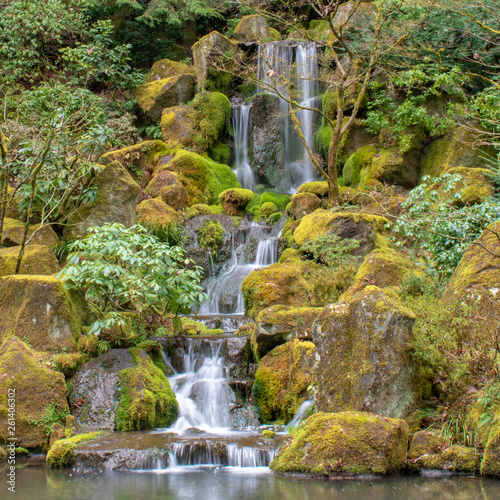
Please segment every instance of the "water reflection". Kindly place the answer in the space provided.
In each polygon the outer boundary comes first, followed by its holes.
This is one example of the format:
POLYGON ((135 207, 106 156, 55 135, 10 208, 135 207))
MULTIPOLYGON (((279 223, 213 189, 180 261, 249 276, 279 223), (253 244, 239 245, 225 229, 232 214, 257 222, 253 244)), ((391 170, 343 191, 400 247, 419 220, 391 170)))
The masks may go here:
POLYGON ((408 476, 370 481, 317 481, 276 476, 268 472, 266 468, 186 468, 175 473, 133 472, 111 472, 100 474, 77 475, 68 471, 47 471, 41 468, 30 468, 17 470, 16 499, 21 500, 86 500, 135 500, 139 499, 158 500, 196 499, 225 500, 298 500, 336 500, 365 500, 368 496, 372 500, 492 500, 500 498, 500 480, 467 477, 427 478, 408 476))

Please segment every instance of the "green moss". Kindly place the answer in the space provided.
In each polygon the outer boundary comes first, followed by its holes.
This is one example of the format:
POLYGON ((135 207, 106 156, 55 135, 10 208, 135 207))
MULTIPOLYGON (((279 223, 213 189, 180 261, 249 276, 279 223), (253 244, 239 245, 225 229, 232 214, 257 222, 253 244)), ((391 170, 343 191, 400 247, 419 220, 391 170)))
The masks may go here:
POLYGON ((130 351, 134 359, 136 366, 121 371, 119 375, 122 392, 116 415, 116 427, 117 431, 145 430, 160 427, 168 427, 177 419, 178 405, 169 383, 162 370, 158 368, 144 352, 137 348, 131 348, 130 351))
POLYGON ((212 159, 218 163, 229 165, 229 147, 226 143, 220 142, 216 142, 210 149, 208 153, 211 159, 212 159))
POLYGON ((260 195, 259 204, 261 208, 264 203, 270 202, 275 204, 279 211, 284 212, 289 202, 290 204, 291 195, 283 194, 278 194, 271 191, 265 191, 260 195))
POLYGON ((366 146, 359 149, 349 157, 343 169, 342 174, 344 185, 349 186, 358 186, 361 181, 361 173, 370 167, 373 158, 377 152, 377 148, 374 146, 366 146))
POLYGON ((278 30, 277 30, 274 28, 270 27, 269 30, 270 37, 270 41, 281 41, 282 39, 282 37, 278 30))
POLYGON ((245 208, 253 198, 254 194, 251 190, 245 189, 239 188, 241 189, 230 189, 223 192, 219 194, 219 201, 221 202, 223 209, 226 214, 235 216, 239 215, 243 215, 245 208))
POLYGON ((95 357, 98 355, 99 339, 94 333, 90 335, 85 335, 80 337, 77 342, 77 349, 78 351, 87 355, 91 357, 95 357))
POLYGON ((261 204, 260 211, 261 217, 266 219, 272 214, 276 213, 278 210, 277 206, 272 202, 266 202, 261 204))
POLYGON ((185 187, 188 195, 188 205, 192 205, 202 203, 210 205, 218 203, 218 197, 220 193, 228 189, 237 188, 241 188, 234 173, 229 166, 217 163, 212 160, 203 157, 197 154, 183 150, 178 150, 173 158, 165 169, 175 172, 179 174, 179 179, 185 187))
POLYGON ((275 473, 306 473, 318 476, 372 474, 383 475, 402 468, 404 464, 408 439, 408 427, 405 421, 379 417, 375 415, 358 412, 343 412, 334 414, 317 413, 308 418, 305 423, 294 430, 282 447, 270 466, 275 473))
POLYGON ((229 123, 231 108, 228 98, 224 94, 217 92, 202 92, 197 94, 193 102, 193 107, 196 113, 195 118, 201 133, 201 137, 197 139, 198 145, 204 149, 208 149, 213 145, 229 123))
POLYGON ((204 336, 223 335, 223 329, 211 329, 207 327, 202 323, 191 318, 184 317, 180 319, 182 324, 181 329, 182 333, 186 335, 197 336, 204 336))
POLYGON ((63 468, 70 467, 74 461, 74 454, 78 444, 87 441, 95 439, 106 432, 103 431, 96 432, 92 432, 84 434, 80 434, 67 439, 59 440, 55 442, 47 453, 46 460, 47 465, 51 468, 63 468))
POLYGON ((205 249, 210 250, 212 254, 217 255, 217 253, 224 236, 224 230, 220 222, 216 221, 206 221, 200 230, 198 234, 198 242, 201 247, 205 249))
MULTIPOLYGON (((25 248, 20 270, 20 274, 26 274, 49 275, 59 272, 60 268, 53 251, 48 247, 44 245, 30 244, 25 248)), ((0 276, 10 275, 14 274, 15 269, 20 248, 20 246, 6 248, 0 249, 0 276)))
POLYGON ((274 349, 263 358, 255 375, 255 380, 252 390, 253 395, 259 407, 263 421, 282 420, 286 422, 292 419, 299 407, 308 397, 307 390, 312 380, 312 369, 315 347, 312 342, 301 342, 296 339, 274 349))
POLYGON ((71 377, 82 365, 85 361, 85 357, 80 353, 67 353, 55 355, 53 359, 56 370, 61 372, 67 377, 71 377))
POLYGON ((262 431, 262 437, 266 439, 272 439, 276 436, 276 432, 268 429, 264 429, 266 430, 262 431))
POLYGON ((310 193, 314 194, 320 198, 326 197, 328 194, 328 181, 315 181, 313 182, 309 182, 302 185, 298 188, 297 193, 310 193))
POLYGON ((280 257, 279 262, 282 263, 289 261, 290 262, 301 262, 301 259, 297 249, 290 248, 286 248, 280 257))

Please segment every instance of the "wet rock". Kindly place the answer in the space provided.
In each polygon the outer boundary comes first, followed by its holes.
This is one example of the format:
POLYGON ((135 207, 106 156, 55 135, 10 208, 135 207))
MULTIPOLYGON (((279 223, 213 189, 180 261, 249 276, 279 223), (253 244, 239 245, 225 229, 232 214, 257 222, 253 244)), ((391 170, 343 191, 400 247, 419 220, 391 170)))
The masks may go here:
POLYGON ((181 105, 163 109, 161 120, 162 136, 166 145, 171 148, 190 148, 193 144, 193 134, 196 127, 194 119, 194 111, 192 107, 187 105, 181 105))
POLYGON ((231 422, 231 427, 237 429, 243 429, 247 427, 257 427, 260 423, 258 418, 252 405, 247 405, 245 406, 239 406, 231 410, 230 414, 231 422))
POLYGON ((126 170, 119 162, 115 161, 106 166, 96 177, 92 184, 97 190, 97 198, 95 202, 85 204, 69 215, 65 233, 68 238, 75 238, 85 236, 87 228, 98 226, 108 223, 120 223, 127 227, 134 225, 136 221, 136 204, 140 191, 140 187, 126 170))
POLYGON ((62 281, 50 276, 31 275, 13 275, 0 278, 0 338, 13 334, 28 341, 36 349, 42 351, 58 351, 65 349, 72 353, 76 348, 76 339, 80 336, 82 323, 87 318, 87 310, 82 297, 78 293, 67 291, 64 287, 62 281))
POLYGON ((161 225, 166 226, 175 222, 178 222, 181 218, 180 214, 173 208, 164 202, 161 197, 156 197, 158 198, 143 200, 137 207, 137 217, 139 222, 143 224, 161 225))
POLYGON ((311 416, 287 438, 270 466, 273 471, 279 473, 303 473, 326 477, 350 477, 366 474, 383 475, 400 470, 404 467, 409 434, 408 426, 405 421, 380 417, 372 414, 351 412, 331 413, 320 412, 311 416))
MULTIPOLYGON (((23 238, 25 227, 25 223, 19 220, 9 218, 5 216, 3 228, 1 244, 6 247, 17 246, 21 245, 23 238)), ((57 244, 58 238, 51 226, 41 227, 35 224, 29 226, 29 228, 26 241, 33 245, 44 245, 52 247, 57 244)))
POLYGON ((242 17, 236 26, 233 37, 237 40, 245 42, 267 41, 270 37, 269 27, 264 16, 258 15, 247 15, 242 17))
POLYGON ((229 368, 229 375, 231 378, 242 379, 248 376, 249 365, 252 363, 253 359, 249 339, 245 337, 232 337, 226 339, 226 344, 225 359, 229 368))
POLYGON ((412 409, 416 398, 415 375, 415 367, 410 355, 409 344, 415 317, 413 313, 401 305, 396 295, 392 295, 374 286, 369 286, 346 301, 326 306, 316 321, 313 331, 313 338, 318 354, 315 372, 317 390, 315 397, 318 411, 339 411, 346 410, 367 411, 387 417, 402 418, 412 409))
POLYGON ((262 357, 277 346, 296 338, 300 340, 312 340, 312 329, 313 323, 323 309, 310 307, 295 307, 275 305, 260 312, 257 318, 257 323, 255 332, 252 336, 252 340, 259 356, 262 357))
POLYGON ((272 421, 276 420, 287 422, 291 420, 302 403, 308 399, 307 391, 312 381, 312 372, 315 354, 315 345, 311 342, 302 342, 295 339, 274 349, 263 358, 255 375, 255 381, 252 391, 256 402, 260 409, 261 416, 264 421, 272 421))
POLYGON ((17 337, 8 336, 0 346, 0 441, 8 443, 8 426, 9 407, 9 399, 14 400, 15 410, 15 428, 16 446, 42 451, 46 451, 48 443, 48 436, 53 423, 64 423, 64 418, 69 411, 66 399, 66 387, 64 375, 49 368, 44 358, 17 337), (10 390, 15 390, 15 398, 10 395, 10 390))
POLYGON ((293 195, 291 199, 291 211, 293 215, 296 219, 300 219, 304 216, 313 212, 320 207, 321 201, 315 194, 311 193, 298 193, 293 195))
POLYGON ((151 69, 148 80, 149 82, 161 80, 172 77, 177 75, 186 74, 190 74, 194 75, 195 71, 194 67, 177 61, 173 61, 165 58, 154 63, 151 69))
POLYGON ((127 349, 113 349, 85 364, 74 376, 69 398, 73 416, 77 425, 83 428, 91 430, 104 429, 115 430, 116 411, 120 401, 121 389, 119 375, 120 371, 135 366, 132 356, 127 349))
POLYGON ((247 189, 229 189, 219 194, 219 200, 221 203, 224 211, 227 215, 236 216, 243 216, 245 208, 252 199, 254 194, 251 190, 247 189))

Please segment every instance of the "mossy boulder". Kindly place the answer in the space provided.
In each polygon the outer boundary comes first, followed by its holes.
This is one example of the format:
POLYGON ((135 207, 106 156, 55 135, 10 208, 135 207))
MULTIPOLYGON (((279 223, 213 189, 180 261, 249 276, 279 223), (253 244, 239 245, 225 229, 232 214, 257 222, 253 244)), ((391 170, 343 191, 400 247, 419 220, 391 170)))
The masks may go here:
POLYGON ((15 335, 26 340, 36 349, 42 351, 55 351, 66 349, 70 352, 75 351, 77 339, 80 335, 82 323, 86 318, 87 313, 83 299, 78 293, 67 291, 64 287, 62 281, 49 276, 37 275, 17 275, 0 278, 0 337, 15 335))
POLYGON ((223 94, 219 92, 209 92, 205 91, 197 94, 193 102, 193 107, 195 111, 195 119, 200 135, 196 140, 198 146, 205 150, 210 148, 224 132, 230 120, 231 110, 231 105, 229 99, 223 94))
POLYGON ((476 141, 474 136, 464 128, 459 127, 445 136, 435 140, 425 147, 422 153, 420 164, 420 176, 438 177, 452 169, 457 167, 476 168, 487 168, 485 157, 492 154, 491 148, 480 146, 475 146, 476 141))
POLYGON ((188 200, 187 192, 184 186, 181 182, 178 181, 170 185, 164 186, 160 191, 160 196, 163 201, 170 206, 176 210, 181 210, 186 208, 188 200))
POLYGON ((207 220, 200 230, 198 234, 198 242, 201 247, 208 250, 214 254, 216 254, 223 240, 225 232, 222 226, 219 221, 207 220))
POLYGON ((356 293, 369 285, 374 285, 380 288, 393 287, 398 287, 409 274, 414 273, 419 273, 418 269, 411 259, 405 256, 396 250, 391 248, 387 245, 383 245, 382 247, 374 250, 367 255, 362 264, 358 269, 353 283, 341 298, 342 300, 356 293))
POLYGON ((130 349, 136 366, 120 371, 121 398, 116 414, 116 430, 120 431, 141 430, 168 427, 174 423, 177 417, 178 409, 178 403, 167 379, 162 370, 156 366, 145 352, 137 348, 130 349))
POLYGON ((69 239, 85 236, 86 230, 90 227, 100 226, 109 223, 120 223, 127 227, 134 225, 136 221, 136 204, 140 191, 140 187, 123 166, 119 162, 115 161, 106 166, 96 177, 91 184, 97 189, 97 199, 80 207, 69 215, 65 233, 69 239))
POLYGON ((276 205, 272 202, 266 202, 261 205, 260 209, 260 213, 261 217, 266 219, 268 218, 273 214, 277 213, 278 209, 276 205))
POLYGON ((270 38, 270 33, 268 24, 264 16, 258 15, 247 15, 242 17, 236 26, 233 36, 237 41, 247 42, 268 41, 270 38))
POLYGON ((346 186, 358 186, 361 182, 361 173, 370 167, 373 158, 377 153, 377 147, 370 145, 359 149, 349 157, 342 171, 342 177, 343 181, 346 186))
POLYGON ((161 119, 161 127, 163 140, 168 147, 173 149, 178 148, 190 148, 193 144, 194 135, 196 130, 195 113, 194 109, 190 106, 186 105, 180 105, 163 109, 161 119))
POLYGON ((179 182, 179 174, 165 170, 154 176, 148 184, 144 190, 154 198, 160 196, 161 191, 164 187, 171 186, 179 182))
POLYGON ((131 146, 108 152, 101 156, 100 161, 104 164, 108 164, 117 161, 128 170, 136 182, 140 183, 142 187, 146 186, 150 179, 151 173, 157 168, 160 158, 163 163, 167 163, 173 156, 169 158, 168 155, 171 151, 167 144, 160 140, 145 141, 131 146))
POLYGON ((98 437, 104 433, 102 432, 90 432, 92 433, 79 434, 69 438, 55 441, 48 452, 46 458, 47 465, 51 468, 66 468, 70 467, 74 464, 75 456, 75 452, 78 444, 84 442, 96 439, 98 437))
POLYGON ((139 86, 136 91, 136 97, 139 105, 144 112, 154 121, 160 123, 163 109, 187 103, 194 98, 195 79, 192 73, 187 73, 169 77, 159 80, 152 81, 146 84, 139 86))
POLYGON ((312 181, 314 182, 303 183, 297 190, 297 194, 306 193, 311 193, 315 195, 320 199, 324 198, 328 196, 328 181, 312 181))
POLYGON ((219 194, 218 198, 223 208, 225 214, 235 216, 239 215, 240 216, 244 214, 245 208, 248 204, 253 198, 254 194, 251 190, 247 189, 243 189, 232 189, 226 190, 219 194))
POLYGON ((257 317, 256 327, 252 336, 252 341, 254 349, 260 358, 275 347, 296 338, 303 340, 312 340, 312 326, 314 321, 322 311, 322 308, 310 307, 295 307, 279 305, 275 305, 260 311, 257 317))
POLYGON ((8 427, 7 423, 9 403, 8 398, 9 390, 15 390, 15 412, 16 427, 15 431, 16 445, 35 450, 45 451, 48 445, 50 429, 54 422, 64 423, 66 416, 69 412, 66 396, 66 387, 64 375, 49 368, 44 358, 25 343, 16 337, 7 336, 0 347, 0 441, 7 442, 7 436, 8 427))
POLYGON ((217 67, 217 63, 222 59, 222 63, 231 66, 229 70, 233 70, 233 65, 229 64, 229 60, 234 60, 238 50, 238 45, 216 31, 212 31, 211 33, 205 36, 192 46, 193 56, 197 82, 202 90, 207 90, 223 92, 227 89, 234 76, 229 73, 225 73, 217 67))
POLYGON ((212 160, 203 157, 197 154, 183 150, 178 150, 172 160, 167 164, 161 167, 161 170, 155 172, 157 175, 160 171, 167 170, 179 174, 179 180, 185 186, 187 193, 189 206, 200 203, 211 205, 215 204, 219 202, 219 194, 228 189, 241 188, 234 173, 229 166, 217 163, 212 160))
POLYGON ((169 59, 162 59, 154 63, 149 74, 148 80, 149 82, 161 80, 172 77, 178 75, 186 74, 190 74, 195 75, 195 71, 194 67, 184 63, 178 61, 174 61, 169 59))
POLYGON ((312 381, 312 375, 315 347, 313 343, 308 341, 302 342, 296 339, 275 348, 263 358, 255 375, 255 381, 251 391, 259 408, 262 420, 267 421, 281 421, 285 423, 291 420, 300 406, 308 397, 308 389, 312 381))
POLYGON ((316 211, 303 217, 299 224, 293 233, 294 240, 299 246, 308 241, 313 241, 318 235, 335 234, 342 239, 355 239, 359 241, 360 245, 354 252, 355 255, 366 255, 377 246, 377 241, 386 231, 386 226, 389 225, 389 221, 383 217, 362 213, 340 212, 332 212, 318 208, 316 211))
POLYGON ((299 219, 306 215, 312 213, 319 208, 321 204, 321 200, 313 193, 304 192, 302 193, 297 193, 291 197, 291 211, 293 216, 297 219, 299 219))
POLYGON ((156 198, 144 200, 137 207, 137 214, 138 222, 148 224, 166 226, 180 220, 180 215, 176 210, 165 203, 160 196, 156 198))
MULTIPOLYGON (((1 245, 8 247, 21 245, 23 238, 25 227, 25 223, 19 220, 6 217, 4 220, 1 245)), ((51 226, 41 226, 34 224, 29 226, 27 237, 28 244, 52 246, 56 245, 58 241, 58 238, 51 226)))
POLYGON ((485 328, 496 328, 500 320, 500 257, 500 241, 498 237, 500 233, 500 221, 489 225, 477 241, 477 244, 473 243, 468 247, 449 281, 442 299, 446 303, 451 303, 455 301, 464 301, 474 306, 482 320, 485 328))
POLYGON ((261 213, 261 209, 262 205, 268 203, 272 203, 276 206, 278 211, 285 212, 286 208, 290 201, 291 196, 286 194, 279 194, 269 190, 267 190, 260 194, 254 194, 253 198, 248 204, 246 208, 246 212, 251 213, 254 217, 254 219, 260 219, 262 214, 261 213))
POLYGON ((415 317, 411 311, 402 306, 397 297, 374 286, 369 286, 346 301, 326 306, 315 322, 313 330, 313 339, 318 351, 318 363, 315 370, 317 387, 316 400, 318 411, 339 411, 346 410, 367 411, 387 417, 402 418, 412 410, 416 400, 415 379, 416 369, 412 360, 409 344, 415 317))
MULTIPOLYGON (((52 250, 44 245, 31 244, 25 247, 24 253, 20 269, 20 274, 26 274, 49 275, 57 273, 60 269, 58 262, 52 250)), ((0 276, 10 275, 14 274, 15 269, 20 247, 16 246, 2 249, 0 249, 0 276)))
POLYGON ((381 417, 367 413, 352 412, 330 413, 321 412, 311 416, 288 437, 270 466, 272 471, 278 473, 304 473, 322 477, 353 476, 366 474, 383 475, 400 470, 404 467, 409 434, 408 426, 405 421, 381 417))
POLYGON ((268 308, 274 305, 283 305, 297 307, 302 307, 306 306, 317 307, 336 301, 352 282, 355 273, 353 268, 343 269, 328 268, 310 261, 297 261, 293 259, 289 259, 281 263, 277 263, 265 268, 256 270, 250 273, 241 285, 245 303, 246 315, 256 318, 261 310, 268 308))

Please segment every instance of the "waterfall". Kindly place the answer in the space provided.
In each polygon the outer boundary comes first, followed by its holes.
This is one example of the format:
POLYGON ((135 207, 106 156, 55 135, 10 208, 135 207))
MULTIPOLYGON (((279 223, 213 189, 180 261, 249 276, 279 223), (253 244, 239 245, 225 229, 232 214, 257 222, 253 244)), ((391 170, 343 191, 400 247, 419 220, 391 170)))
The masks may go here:
POLYGON ((254 190, 256 183, 255 176, 250 164, 248 152, 249 148, 249 134, 251 119, 251 105, 241 104, 232 108, 232 121, 234 133, 235 151, 235 157, 234 170, 238 180, 243 188, 254 190))
MULTIPOLYGON (((316 45, 311 42, 296 42, 284 41, 268 43, 259 47, 258 60, 258 78, 262 83, 258 91, 279 94, 287 96, 288 91, 281 78, 284 77, 291 87, 297 91, 297 95, 293 96, 301 105, 312 108, 298 111, 297 117, 308 146, 314 151, 314 129, 316 114, 313 109, 318 106, 319 87, 318 82, 318 62, 316 45)), ((294 194, 301 184, 315 179, 315 169, 305 147, 295 131, 289 115, 289 105, 286 100, 280 99, 279 107, 283 118, 283 136, 285 156, 284 173, 281 188, 294 194)))

